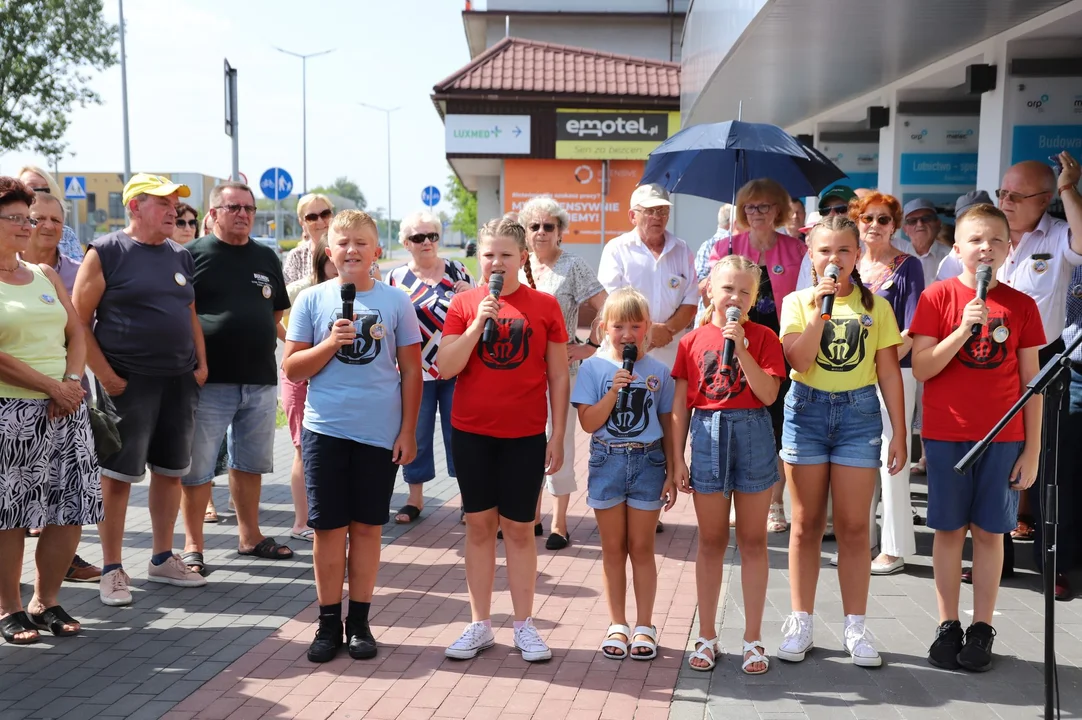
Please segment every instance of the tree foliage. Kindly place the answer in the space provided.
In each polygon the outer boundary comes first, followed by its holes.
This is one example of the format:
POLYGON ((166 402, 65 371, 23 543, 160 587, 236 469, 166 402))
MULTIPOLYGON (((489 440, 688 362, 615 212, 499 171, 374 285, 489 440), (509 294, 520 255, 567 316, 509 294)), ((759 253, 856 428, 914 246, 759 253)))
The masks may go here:
POLYGON ((468 190, 461 182, 456 174, 452 172, 448 177, 447 196, 455 212, 454 216, 451 222, 451 229, 462 232, 467 238, 475 238, 477 233, 477 203, 476 194, 468 190))
POLYGON ((358 209, 364 210, 367 206, 367 200, 357 184, 344 175, 335 179, 334 183, 329 186, 320 186, 311 190, 312 193, 318 193, 330 195, 336 195, 351 200, 357 204, 358 209))
POLYGON ((0 0, 0 150, 29 149, 50 157, 62 154, 67 146, 62 140, 68 126, 68 117, 74 105, 102 104, 100 96, 90 88, 90 70, 102 71, 116 64, 118 60, 113 48, 117 37, 117 27, 105 22, 103 15, 103 0, 0 0))

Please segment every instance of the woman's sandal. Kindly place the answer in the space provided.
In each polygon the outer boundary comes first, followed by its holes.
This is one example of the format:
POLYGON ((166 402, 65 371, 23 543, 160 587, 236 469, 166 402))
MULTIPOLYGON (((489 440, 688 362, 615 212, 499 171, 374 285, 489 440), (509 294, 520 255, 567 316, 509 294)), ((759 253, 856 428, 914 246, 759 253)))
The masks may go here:
POLYGON ((633 630, 632 638, 642 635, 648 637, 650 641, 642 640, 634 640, 630 644, 630 648, 629 653, 631 658, 635 660, 651 660, 657 657, 658 652, 658 648, 657 644, 658 640, 656 627, 652 626, 638 626, 633 630), (648 649, 647 653, 636 653, 637 649, 648 649))
POLYGON ((6 616, 0 620, 0 634, 8 643, 16 645, 26 645, 38 642, 41 634, 23 610, 6 616), (33 637, 17 639, 16 635, 33 632, 33 637))
POLYGON ((607 631, 607 637, 602 643, 600 648, 603 655, 607 658, 615 660, 622 660, 626 658, 628 654, 628 640, 632 637, 630 627, 626 625, 612 624, 607 631), (612 637, 614 635, 624 635, 625 641, 612 637), (621 654, 609 651, 611 650, 619 650, 621 654))
POLYGON ((719 651, 719 638, 709 639, 699 637, 695 642, 695 649, 689 658, 688 664, 691 669, 696 671, 707 672, 712 671, 716 665, 716 657, 719 651), (698 659, 709 664, 705 666, 696 666, 690 662, 694 659, 698 659), (711 651, 709 655, 703 651, 708 649, 711 651))
POLYGON ((279 544, 271 537, 266 537, 251 549, 246 551, 242 551, 238 549, 238 554, 242 556, 247 556, 256 557, 273 560, 285 560, 292 559, 294 555, 293 551, 285 545, 279 544), (289 554, 283 554, 279 551, 283 549, 287 550, 289 554))
POLYGON ((28 616, 32 624, 40 630, 48 630, 53 636, 60 637, 76 636, 81 630, 81 623, 72 617, 59 605, 45 609, 41 614, 29 614, 28 616), (65 629, 65 626, 73 626, 79 626, 73 630, 65 629))
POLYGON ((188 551, 181 555, 182 562, 192 571, 200 575, 204 575, 206 571, 206 566, 203 553, 198 551, 188 551))
POLYGON ((396 524, 409 524, 417 520, 421 514, 421 509, 411 504, 406 504, 397 511, 394 518, 396 524), (399 519, 403 517, 406 519, 399 519))
POLYGON ((788 524, 785 516, 784 505, 780 504, 771 504, 769 509, 767 527, 767 531, 771 533, 778 533, 785 532, 788 528, 788 524))
POLYGON ((760 675, 766 673, 769 669, 769 659, 765 654, 765 647, 760 640, 743 643, 743 653, 746 656, 742 664, 742 670, 745 674, 752 675, 760 675), (762 670, 754 671, 749 670, 748 667, 756 663, 761 663, 765 666, 762 670))

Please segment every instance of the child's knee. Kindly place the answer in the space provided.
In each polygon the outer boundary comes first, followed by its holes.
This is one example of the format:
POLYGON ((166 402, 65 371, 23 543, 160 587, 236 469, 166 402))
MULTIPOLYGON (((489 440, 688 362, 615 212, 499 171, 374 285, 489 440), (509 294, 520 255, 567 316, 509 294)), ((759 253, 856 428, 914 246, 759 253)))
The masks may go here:
POLYGON ((708 530, 700 528, 698 539, 698 546, 700 554, 715 556, 726 553, 729 540, 729 532, 727 524, 720 528, 713 528, 708 530))
POLYGON ((638 563, 646 561, 653 562, 655 546, 654 534, 643 537, 627 537, 627 553, 633 563, 638 563))
POLYGON ((993 547, 1002 547, 1003 537, 1003 533, 990 533, 980 528, 979 526, 971 524, 969 527, 974 545, 993 547))
POLYGON ((767 552, 767 541, 765 524, 760 528, 756 527, 755 529, 742 531, 738 523, 736 535, 737 537, 737 546, 742 556, 747 557, 756 557, 765 556, 767 552))

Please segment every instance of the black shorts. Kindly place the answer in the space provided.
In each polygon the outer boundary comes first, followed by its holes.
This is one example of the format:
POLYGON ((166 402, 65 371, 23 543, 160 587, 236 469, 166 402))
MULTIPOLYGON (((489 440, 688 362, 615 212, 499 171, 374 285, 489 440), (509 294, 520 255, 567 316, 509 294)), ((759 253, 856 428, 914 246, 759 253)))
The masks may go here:
POLYGON ((140 482, 144 478, 148 465, 152 472, 173 477, 183 477, 189 472, 192 454, 192 443, 195 427, 195 414, 200 389, 192 371, 174 376, 151 376, 134 373, 119 374, 127 380, 126 391, 116 396, 103 395, 103 402, 112 409, 119 418, 117 425, 122 445, 119 452, 99 462, 104 476, 130 483, 140 482))
POLYGON ((462 508, 467 514, 497 508, 500 516, 515 522, 532 523, 535 517, 536 505, 544 479, 547 441, 545 433, 519 438, 497 438, 468 432, 452 428, 452 453, 462 500, 462 508))
POLYGON ((771 419, 772 427, 776 446, 776 450, 780 451, 784 414, 784 409, 785 397, 792 385, 792 381, 788 374, 790 368, 786 363, 786 375, 781 380, 778 395, 774 403, 767 408, 771 419))
POLYGON ((316 530, 329 530, 347 527, 351 522, 381 526, 388 521, 394 485, 399 467, 392 460, 392 450, 317 433, 302 427, 301 442, 309 517, 308 526, 316 530))

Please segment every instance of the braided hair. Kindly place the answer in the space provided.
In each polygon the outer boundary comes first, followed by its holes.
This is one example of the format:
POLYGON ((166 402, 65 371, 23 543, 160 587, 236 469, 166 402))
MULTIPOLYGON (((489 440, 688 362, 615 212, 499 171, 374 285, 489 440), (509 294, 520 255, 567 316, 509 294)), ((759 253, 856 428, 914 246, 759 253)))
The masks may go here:
MULTIPOLYGON (((754 290, 752 296, 751 305, 754 307, 758 297, 758 292, 762 278, 762 269, 749 258, 739 255, 727 255, 719 260, 710 271, 710 288, 712 288, 717 277, 724 270, 729 269, 739 272, 746 272, 754 277, 754 290)), ((700 327, 711 324, 713 319, 714 310, 713 297, 706 306, 706 310, 699 324, 700 327)))
POLYGON ((489 220, 481 228, 478 235, 480 240, 486 237, 507 237, 514 240, 521 253, 525 254, 525 261, 522 267, 528 283, 532 289, 537 289, 533 276, 526 239, 526 230, 517 220, 506 217, 489 220))
MULTIPOLYGON (((818 231, 845 232, 851 234, 858 248, 860 241, 859 230, 854 222, 846 216, 828 216, 821 220, 809 230, 807 241, 810 248, 813 243, 814 236, 818 231)), ((862 282, 858 269, 854 266, 850 276, 851 281, 861 294, 861 304, 866 310, 871 311, 874 305, 874 294, 862 282)), ((818 277, 813 265, 812 270, 813 283, 818 283, 818 277)))

